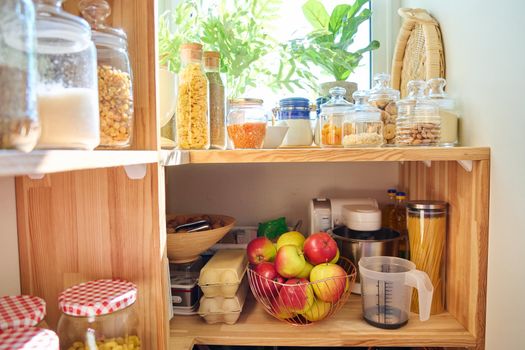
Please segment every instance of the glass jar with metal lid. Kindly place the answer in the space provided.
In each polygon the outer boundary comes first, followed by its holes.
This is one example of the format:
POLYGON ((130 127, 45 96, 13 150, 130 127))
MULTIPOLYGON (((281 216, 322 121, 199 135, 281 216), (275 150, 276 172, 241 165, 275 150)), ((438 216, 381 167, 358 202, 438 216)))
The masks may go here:
POLYGON ((265 136, 268 117, 263 105, 263 100, 250 98, 241 98, 239 99, 233 99, 229 101, 230 110, 227 119, 227 130, 228 136, 234 149, 258 149, 262 147, 265 136))
POLYGON ((439 106, 439 113, 441 120, 440 146, 451 147, 457 145, 458 141, 458 124, 459 114, 456 109, 455 102, 444 90, 446 84, 446 80, 442 78, 434 78, 427 81, 428 91, 428 97, 439 106))
POLYGON ((25 350, 59 350, 59 339, 56 333, 48 329, 33 327, 24 327, 18 328, 10 329, 0 333, 0 350, 7 350, 22 349, 25 350))
POLYGON ((0 297, 0 333, 10 329, 25 327, 30 327, 39 326, 42 322, 46 314, 46 304, 44 300, 36 296, 24 295, 18 295, 14 296, 4 296, 0 297))
POLYGON ((310 119, 310 106, 308 98, 294 97, 291 98, 281 99, 279 103, 279 119, 281 124, 288 126, 288 130, 283 141, 283 146, 310 146, 313 141, 313 134, 310 119))
POLYGON ((99 103, 100 117, 100 147, 109 148, 124 148, 131 146, 133 131, 133 98, 132 73, 128 54, 126 33, 122 29, 109 27, 104 23, 111 12, 111 8, 106 0, 80 0, 79 9, 92 28, 92 38, 97 50, 99 103))
POLYGON ((355 102, 354 109, 345 118, 343 125, 343 147, 377 147, 383 145, 383 124, 381 120, 381 114, 379 109, 368 104, 368 93, 363 90, 359 90, 353 93, 353 98, 355 102))
POLYGON ((343 87, 335 87, 330 89, 331 99, 326 103, 321 105, 320 121, 321 121, 320 125, 321 147, 342 147, 342 132, 343 122, 349 115, 353 111, 354 105, 344 99, 346 91, 343 87))
POLYGON ((397 107, 396 102, 399 101, 400 96, 400 92, 390 87, 390 74, 384 73, 379 73, 374 76, 374 85, 370 91, 369 104, 381 110, 381 119, 384 125, 383 134, 385 145, 393 146, 395 143, 396 131, 397 107))

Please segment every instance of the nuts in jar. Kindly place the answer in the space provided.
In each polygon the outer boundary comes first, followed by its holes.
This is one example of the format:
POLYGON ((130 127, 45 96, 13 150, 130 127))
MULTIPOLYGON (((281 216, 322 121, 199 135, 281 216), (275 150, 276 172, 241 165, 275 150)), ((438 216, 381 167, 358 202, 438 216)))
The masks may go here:
MULTIPOLYGON (((138 336, 128 336, 124 338, 120 337, 96 341, 97 349, 100 350, 141 350, 141 342, 138 336)), ((77 341, 72 344, 67 350, 78 350, 91 349, 90 345, 81 341, 77 341)))
POLYGON ((379 73, 374 76, 374 86, 370 92, 369 104, 381 110, 381 119, 384 125, 383 132, 384 144, 391 145, 395 144, 396 130, 396 121, 398 112, 396 103, 399 99, 400 94, 398 90, 393 89, 389 87, 390 83, 390 75, 385 73, 379 73))
POLYGON ((429 122, 424 123, 420 123, 414 124, 407 126, 399 127, 398 129, 397 144, 414 145, 435 145, 439 144, 440 136, 440 127, 439 123, 429 122))

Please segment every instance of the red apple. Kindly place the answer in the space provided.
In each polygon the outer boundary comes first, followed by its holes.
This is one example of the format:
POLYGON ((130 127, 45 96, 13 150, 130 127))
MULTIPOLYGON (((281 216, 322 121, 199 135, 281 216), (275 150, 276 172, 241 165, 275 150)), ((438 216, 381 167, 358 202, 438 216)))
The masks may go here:
POLYGON ((328 233, 322 232, 312 234, 312 235, 307 238, 304 244, 304 253, 308 261, 314 265, 316 265, 332 261, 335 257, 338 251, 338 247, 336 242, 328 233))
POLYGON ((263 262, 255 266, 254 271, 256 274, 254 280, 257 293, 262 296, 270 299, 275 297, 278 293, 278 291, 281 287, 280 283, 284 283, 285 279, 276 272, 275 265, 271 262, 263 262))
POLYGON ((283 245, 277 252, 275 260, 275 267, 278 273, 282 276, 286 278, 292 278, 296 276, 302 272, 305 266, 306 262, 304 256, 302 252, 297 246, 293 245, 283 245))
POLYGON ((281 288, 279 292, 279 296, 283 304, 288 311, 300 313, 304 313, 310 308, 314 301, 314 294, 312 288, 307 279, 301 278, 303 279, 291 279, 287 281, 281 288))
POLYGON ((271 261, 275 258, 276 254, 276 249, 272 242, 266 237, 258 237, 249 242, 247 249, 248 259, 251 264, 257 265, 263 262, 271 261))
POLYGON ((347 285, 347 280, 348 280, 346 272, 341 266, 330 263, 326 263, 324 264, 316 265, 312 270, 310 274, 310 280, 312 283, 313 290, 318 299, 327 302, 335 302, 340 299, 347 285))
POLYGON ((270 306, 272 311, 274 315, 280 319, 287 319, 291 318, 295 316, 295 313, 287 309, 287 308, 280 299, 281 298, 276 298, 271 301, 270 306))

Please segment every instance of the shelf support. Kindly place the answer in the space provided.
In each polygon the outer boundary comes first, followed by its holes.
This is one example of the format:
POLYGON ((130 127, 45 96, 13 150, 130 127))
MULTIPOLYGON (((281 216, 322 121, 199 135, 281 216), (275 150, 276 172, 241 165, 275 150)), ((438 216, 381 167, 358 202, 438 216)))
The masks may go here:
POLYGON ((146 174, 147 170, 146 164, 137 164, 135 165, 130 165, 124 166, 124 169, 129 179, 134 180, 139 180, 144 178, 146 174))
POLYGON ((472 172, 473 166, 473 161, 471 160, 457 160, 457 163, 467 172, 472 172))
POLYGON ((427 168, 430 168, 432 163, 432 161, 430 160, 424 160, 423 162, 427 168))
POLYGON ((40 180, 44 178, 45 176, 45 174, 43 173, 36 173, 34 174, 27 174, 28 177, 32 180, 40 180))

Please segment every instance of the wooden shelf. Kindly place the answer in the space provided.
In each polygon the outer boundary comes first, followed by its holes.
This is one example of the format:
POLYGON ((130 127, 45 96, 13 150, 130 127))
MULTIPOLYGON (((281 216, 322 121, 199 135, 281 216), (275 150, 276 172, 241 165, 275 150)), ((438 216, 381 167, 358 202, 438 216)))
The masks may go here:
POLYGON ((42 174, 85 169, 90 169, 141 164, 156 163, 159 161, 159 155, 157 151, 112 150, 89 151, 77 150, 39 150, 28 153, 23 153, 15 151, 0 151, 0 176, 10 176, 30 174, 42 174))
POLYGON ((418 346, 471 347, 476 346, 476 340, 453 316, 448 313, 432 316, 427 322, 420 322, 417 315, 411 314, 409 324, 397 330, 385 330, 373 327, 362 320, 361 300, 359 296, 351 295, 348 301, 342 309, 330 319, 310 326, 293 326, 277 320, 267 314, 261 306, 250 296, 247 301, 237 324, 233 325, 220 324, 208 325, 198 316, 175 316, 170 323, 170 350, 188 350, 195 344, 220 345, 299 346, 418 346))

